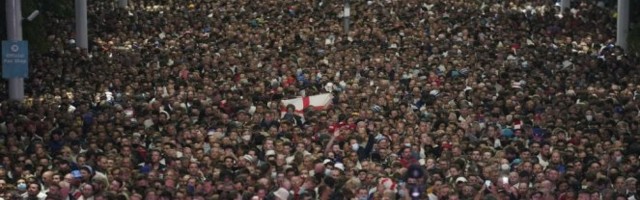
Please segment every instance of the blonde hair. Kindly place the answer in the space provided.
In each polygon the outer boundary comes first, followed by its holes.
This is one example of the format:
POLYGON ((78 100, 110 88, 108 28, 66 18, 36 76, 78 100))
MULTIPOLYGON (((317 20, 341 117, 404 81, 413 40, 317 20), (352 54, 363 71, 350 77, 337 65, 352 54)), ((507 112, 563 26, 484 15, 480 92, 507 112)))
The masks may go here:
POLYGON ((350 178, 345 184, 345 189, 348 189, 352 191, 356 191, 357 189, 361 187, 361 181, 357 178, 350 178))
POLYGON ((395 200, 396 200, 396 192, 391 190, 385 190, 383 196, 384 199, 395 200))
POLYGON ((109 188, 109 184, 110 184, 108 179, 107 176, 101 173, 97 173, 93 176, 92 181, 95 182, 99 183, 101 187, 100 190, 103 191, 108 188, 109 188))

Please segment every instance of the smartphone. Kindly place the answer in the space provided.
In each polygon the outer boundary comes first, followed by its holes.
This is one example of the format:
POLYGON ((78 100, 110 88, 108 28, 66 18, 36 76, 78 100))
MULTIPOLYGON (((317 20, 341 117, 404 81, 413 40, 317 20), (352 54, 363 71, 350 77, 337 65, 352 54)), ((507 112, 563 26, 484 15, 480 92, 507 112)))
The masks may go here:
POLYGON ((509 178, 506 176, 504 176, 500 179, 502 179, 503 184, 508 184, 509 182, 509 178))
POLYGON ((487 188, 491 186, 492 183, 491 180, 487 180, 484 182, 485 186, 486 188, 487 186, 487 188))

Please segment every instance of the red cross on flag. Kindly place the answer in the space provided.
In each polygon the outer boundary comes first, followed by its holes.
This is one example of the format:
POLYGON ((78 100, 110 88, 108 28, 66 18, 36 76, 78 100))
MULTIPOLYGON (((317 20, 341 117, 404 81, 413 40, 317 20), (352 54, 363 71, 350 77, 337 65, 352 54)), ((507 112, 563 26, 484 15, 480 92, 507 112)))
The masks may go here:
POLYGON ((284 107, 280 109, 283 116, 286 112, 286 106, 291 105, 295 106, 295 113, 302 116, 305 108, 311 107, 315 110, 323 110, 331 105, 333 96, 329 93, 320 94, 312 96, 300 97, 292 99, 282 100, 282 104, 284 107))

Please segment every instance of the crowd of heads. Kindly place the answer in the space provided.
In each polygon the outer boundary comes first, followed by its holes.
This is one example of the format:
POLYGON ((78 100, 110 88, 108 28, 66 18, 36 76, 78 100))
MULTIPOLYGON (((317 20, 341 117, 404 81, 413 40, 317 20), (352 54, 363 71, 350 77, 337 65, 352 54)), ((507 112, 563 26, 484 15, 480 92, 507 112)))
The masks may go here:
POLYGON ((73 21, 44 11, 51 50, 32 56, 30 78, 25 80, 27 98, 22 102, 2 101, 0 105, 0 198, 9 199, 294 199, 638 199, 639 162, 640 77, 638 55, 631 55, 615 45, 615 2, 573 0, 570 8, 563 10, 549 0, 384 0, 350 1, 348 16, 341 0, 280 1, 148 0, 130 1, 127 9, 119 8, 114 1, 89 1, 89 49, 76 49, 73 21), (307 108, 297 113, 281 100, 327 93, 332 95, 332 105, 323 109, 307 108))

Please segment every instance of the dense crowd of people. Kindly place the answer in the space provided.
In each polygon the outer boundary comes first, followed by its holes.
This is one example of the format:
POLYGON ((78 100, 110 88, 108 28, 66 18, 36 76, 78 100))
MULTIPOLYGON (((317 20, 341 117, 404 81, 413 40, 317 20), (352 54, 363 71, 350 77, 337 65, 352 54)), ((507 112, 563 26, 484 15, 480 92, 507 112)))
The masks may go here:
POLYGON ((0 199, 151 199, 240 199, 255 200, 358 199, 427 199, 431 200, 456 199, 638 199, 639 158, 640 80, 637 55, 628 55, 615 44, 615 9, 600 1, 574 0, 570 9, 562 10, 549 0, 382 0, 352 1, 348 34, 343 28, 343 0, 263 1, 151 0, 130 2, 128 9, 117 8, 115 1, 89 1, 90 48, 84 52, 75 47, 72 19, 48 16, 50 52, 31 56, 32 72, 26 82, 28 98, 23 102, 2 101, 0 105, 0 199), (333 94, 331 107, 295 111, 281 100, 326 93, 333 94))

